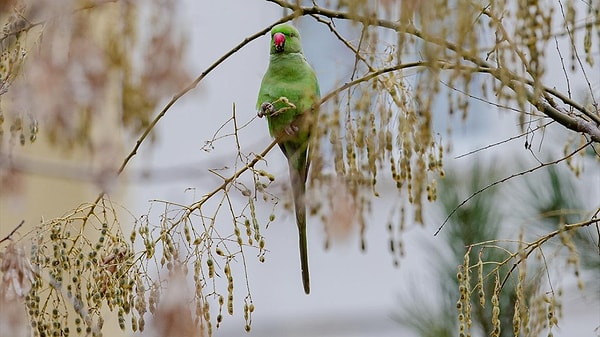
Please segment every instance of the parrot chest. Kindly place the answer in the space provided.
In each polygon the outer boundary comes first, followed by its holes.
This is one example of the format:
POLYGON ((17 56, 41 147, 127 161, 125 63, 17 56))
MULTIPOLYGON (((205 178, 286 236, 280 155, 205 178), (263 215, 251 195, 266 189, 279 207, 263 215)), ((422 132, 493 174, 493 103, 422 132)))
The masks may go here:
POLYGON ((285 131, 293 122, 298 130, 298 138, 304 138, 303 133, 307 138, 310 124, 303 122, 304 118, 298 118, 299 115, 308 111, 315 102, 319 99, 316 78, 312 69, 300 54, 300 57, 296 57, 278 60, 272 60, 263 80, 260 100, 259 105, 263 102, 270 102, 274 105, 275 114, 271 116, 267 116, 270 130, 272 135, 276 136, 285 131))

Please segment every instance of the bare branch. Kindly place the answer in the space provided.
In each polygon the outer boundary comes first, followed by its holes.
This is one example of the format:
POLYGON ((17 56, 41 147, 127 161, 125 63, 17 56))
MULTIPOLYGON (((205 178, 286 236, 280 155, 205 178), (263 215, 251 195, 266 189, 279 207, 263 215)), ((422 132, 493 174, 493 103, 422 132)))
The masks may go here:
POLYGON ((508 280, 512 273, 520 263, 524 262, 535 249, 539 248, 546 242, 552 238, 560 234, 561 232, 574 230, 588 226, 594 224, 598 225, 600 222, 600 218, 594 217, 589 220, 577 223, 571 224, 566 224, 560 228, 539 238, 539 239, 531 243, 527 244, 524 255, 519 252, 517 252, 511 255, 511 259, 519 256, 519 259, 515 262, 513 264, 510 270, 508 271, 503 280, 500 287, 502 289, 508 280))
POLYGON ((23 219, 9 234, 2 239, 0 239, 0 243, 4 242, 5 241, 10 240, 12 239, 12 235, 23 225, 25 221, 23 219))
POLYGON ((459 209, 469 201, 478 195, 492 187, 505 182, 514 178, 520 176, 533 172, 544 167, 560 163, 561 162, 570 158, 591 144, 591 141, 586 143, 568 155, 551 162, 543 163, 537 166, 524 171, 519 172, 506 177, 502 179, 496 181, 480 189, 472 194, 453 209, 433 235, 437 237, 437 235, 448 221, 456 212, 459 209))
MULTIPOLYGON (((490 63, 476 56, 465 52, 457 45, 440 37, 432 36, 418 29, 413 24, 403 25, 397 22, 332 10, 315 5, 311 7, 304 7, 281 0, 267 0, 294 11, 295 16, 304 15, 319 15, 327 17, 355 21, 368 25, 381 27, 409 34, 457 53, 460 57, 482 68, 484 72, 488 72, 498 80, 507 85, 514 91, 522 89, 524 84, 533 85, 533 81, 521 78, 507 69, 496 67, 490 63), (519 86, 513 81, 520 82, 519 86), (510 79, 506 84, 506 77, 510 79)), ((579 111, 599 126, 587 125, 576 117, 569 116, 546 103, 540 102, 532 92, 526 92, 526 96, 530 103, 545 114, 570 130, 587 133, 594 142, 600 142, 600 116, 597 112, 593 112, 578 104, 555 90, 544 87, 545 91, 559 98, 566 104, 579 111)))
POLYGON ((454 159, 459 159, 473 154, 493 147, 510 142, 510 141, 521 138, 536 131, 537 130, 542 129, 554 122, 552 121, 549 122, 538 126, 535 129, 531 130, 527 130, 527 131, 515 136, 505 139, 501 141, 495 142, 468 152, 462 154, 454 157, 454 159))
MULTIPOLYGON (((246 38, 236 46, 223 55, 212 64, 191 83, 181 91, 174 96, 172 98, 149 124, 137 140, 133 148, 125 158, 117 172, 117 176, 122 173, 129 162, 136 154, 142 144, 158 123, 175 103, 182 97, 197 86, 205 77, 222 63, 246 45, 261 36, 267 33, 271 28, 277 24, 288 21, 294 17, 294 15, 288 15, 260 31, 246 38)), ((95 205, 105 196, 106 192, 104 190, 100 192, 88 214, 86 220, 94 211, 95 205)), ((82 222, 84 226, 86 221, 82 222)))

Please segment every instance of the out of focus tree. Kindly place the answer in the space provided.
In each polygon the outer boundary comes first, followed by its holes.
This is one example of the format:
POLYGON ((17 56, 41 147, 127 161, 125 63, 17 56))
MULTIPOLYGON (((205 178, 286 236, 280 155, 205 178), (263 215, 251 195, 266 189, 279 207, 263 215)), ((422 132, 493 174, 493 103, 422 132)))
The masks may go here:
MULTIPOLYGON (((515 184, 502 185, 474 198, 460 208, 448 223, 448 227, 428 250, 432 254, 426 260, 434 271, 434 278, 438 283, 437 289, 429 289, 428 293, 436 294, 435 300, 427 300, 432 296, 415 292, 401 297, 403 301, 396 315, 398 321, 422 337, 445 336, 469 336, 546 336, 556 329, 563 313, 564 275, 569 274, 575 281, 566 284, 577 283, 582 291, 585 285, 594 288, 599 273, 597 239, 589 229, 577 231, 565 238, 553 237, 547 248, 537 247, 533 254, 537 257, 515 268, 519 262, 517 244, 503 240, 510 232, 521 232, 520 239, 524 242, 536 237, 539 230, 561 230, 561 224, 585 221, 585 203, 571 176, 552 167, 530 179, 527 185, 520 187, 515 184), (578 247, 578 257, 574 257, 569 245, 578 247), (507 200, 506 196, 518 191, 517 198, 507 200), (554 244, 563 240, 569 244, 554 244), (420 306, 409 305, 420 301, 420 306)), ((498 177, 500 167, 494 166, 486 168, 477 164, 468 170, 451 170, 441 185, 439 202, 443 215, 451 212, 457 204, 498 177)), ((586 289, 595 302, 600 301, 594 289, 586 289)))

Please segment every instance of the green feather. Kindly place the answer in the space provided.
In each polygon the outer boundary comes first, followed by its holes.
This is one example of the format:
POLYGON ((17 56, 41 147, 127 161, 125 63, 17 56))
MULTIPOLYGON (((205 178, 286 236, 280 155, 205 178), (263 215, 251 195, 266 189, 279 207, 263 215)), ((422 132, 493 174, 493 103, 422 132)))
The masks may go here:
POLYGON ((309 142, 311 126, 315 118, 316 110, 310 108, 320 100, 320 92, 318 83, 315 73, 304 57, 298 30, 289 24, 282 24, 274 27, 271 31, 270 60, 268 68, 263 78, 256 107, 260 110, 264 103, 270 103, 273 107, 267 117, 270 134, 278 139, 278 144, 288 161, 290 178, 293 194, 299 238, 300 255, 303 285, 306 293, 310 292, 306 230, 306 208, 304 199, 306 181, 310 164, 309 153, 309 142), (282 33, 286 40, 282 47, 277 48, 275 38, 276 33, 282 33))

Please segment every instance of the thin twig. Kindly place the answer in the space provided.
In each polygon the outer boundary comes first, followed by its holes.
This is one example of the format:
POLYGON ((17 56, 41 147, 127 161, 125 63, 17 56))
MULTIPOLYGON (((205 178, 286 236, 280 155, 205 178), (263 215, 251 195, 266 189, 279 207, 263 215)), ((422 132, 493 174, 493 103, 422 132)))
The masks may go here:
MULTIPOLYGON (((281 0, 267 0, 294 11, 295 16, 315 14, 331 18, 348 20, 362 23, 366 25, 376 26, 412 35, 423 40, 454 52, 466 61, 470 62, 481 68, 486 69, 494 77, 506 85, 515 92, 524 92, 528 101, 540 111, 567 128, 577 132, 588 133, 594 142, 600 143, 600 129, 596 126, 590 124, 562 112, 546 103, 539 101, 538 97, 524 87, 524 83, 531 86, 534 81, 525 79, 506 69, 495 68, 492 64, 474 55, 465 52, 457 45, 443 38, 430 35, 411 24, 403 25, 395 21, 363 16, 356 14, 333 10, 314 5, 310 7, 304 7, 281 0)), ((543 90, 559 98, 566 104, 579 111, 597 125, 600 125, 600 116, 555 90, 542 86, 543 90)))
POLYGON ((7 236, 0 240, 0 243, 5 242, 3 241, 11 240, 12 235, 23 225, 25 221, 23 219, 7 236))
POLYGON ((546 127, 551 124, 555 121, 551 121, 545 124, 541 125, 540 125, 533 129, 530 129, 525 132, 515 136, 493 143, 487 145, 470 151, 454 157, 454 159, 459 159, 473 154, 502 144, 507 143, 513 140, 518 139, 529 134, 546 127))
MULTIPOLYGON (((204 78, 226 60, 246 45, 267 33, 274 26, 280 23, 288 21, 295 17, 293 14, 285 17, 272 24, 260 31, 246 38, 240 43, 223 55, 212 64, 191 83, 181 91, 172 97, 172 98, 163 108, 146 128, 137 140, 133 148, 125 158, 117 171, 117 177, 122 173, 129 162, 136 154, 142 144, 158 123, 166 114, 173 105, 182 97, 197 86, 204 78)), ((89 212, 85 217, 82 226, 86 223, 88 218, 94 211, 95 207, 101 199, 105 196, 106 192, 104 189, 99 194, 89 212)))
POLYGON ((580 57, 578 50, 576 47, 576 42, 574 38, 574 35, 572 31, 569 27, 569 23, 567 20, 563 5, 561 0, 559 0, 558 2, 561 10, 561 14, 565 23, 565 28, 567 32, 568 39, 571 45, 571 49, 574 56, 578 63, 589 90, 591 98, 595 107, 598 107, 598 103, 595 98, 593 94, 594 92, 591 85, 587 72, 580 57))
MULTIPOLYGON (((220 191, 226 189, 228 185, 234 181, 245 172, 250 169, 265 157, 278 142, 280 137, 286 136, 282 134, 272 141, 261 153, 257 155, 249 162, 230 176, 226 178, 224 178, 222 183, 211 191, 203 196, 200 200, 190 205, 183 216, 179 220, 174 223, 174 226, 180 223, 196 210, 200 209, 204 203, 220 191)), ((311 110, 315 109, 341 92, 347 89, 387 73, 397 71, 401 69, 421 66, 428 62, 422 62, 418 61, 381 69, 344 84, 322 97, 320 101, 315 103, 311 108, 299 115, 306 113, 311 110)))
MULTIPOLYGON (((549 240, 564 231, 574 230, 580 228, 588 226, 592 224, 598 224, 600 220, 599 218, 593 218, 583 222, 572 224, 567 224, 560 228, 552 232, 547 234, 535 241, 526 245, 528 246, 524 248, 525 252, 524 256, 521 256, 518 260, 514 262, 510 270, 508 271, 501 284, 500 289, 502 289, 512 273, 520 263, 527 259, 529 256, 535 249, 540 247, 549 240)), ((522 254, 519 252, 512 254, 511 259, 522 254)))
POLYGON ((589 141, 568 155, 551 162, 546 163, 542 163, 539 165, 530 169, 513 174, 502 179, 496 181, 480 189, 472 194, 453 209, 433 235, 435 236, 439 233, 444 226, 449 220, 456 212, 460 208, 476 196, 487 190, 492 187, 505 182, 513 178, 527 174, 535 171, 541 168, 548 166, 557 164, 573 156, 593 142, 589 141))
MULTIPOLYGON (((17 14, 28 24, 16 30, 6 32, 0 39, 0 45, 7 39, 11 37, 15 37, 32 29, 38 26, 42 26, 46 25, 50 21, 57 19, 67 14, 59 14, 43 20, 36 22, 31 22, 25 17, 19 13, 17 14)), ((102 1, 97 1, 82 6, 71 11, 69 14, 74 14, 82 11, 89 10, 108 3, 114 3, 120 0, 104 0, 102 1)))

